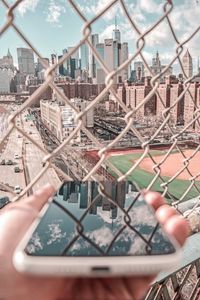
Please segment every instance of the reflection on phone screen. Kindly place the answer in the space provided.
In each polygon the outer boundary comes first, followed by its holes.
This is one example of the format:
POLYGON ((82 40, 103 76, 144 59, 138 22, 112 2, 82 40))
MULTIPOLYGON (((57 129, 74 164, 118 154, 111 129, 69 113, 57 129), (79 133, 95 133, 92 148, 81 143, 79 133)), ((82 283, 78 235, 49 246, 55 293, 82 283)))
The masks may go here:
POLYGON ((175 249, 163 230, 157 222, 153 210, 146 203, 136 190, 133 184, 129 182, 108 181, 99 183, 92 181, 88 182, 67 182, 63 185, 54 198, 33 234, 27 245, 25 250, 28 255, 37 256, 130 256, 159 255, 175 253, 175 249))

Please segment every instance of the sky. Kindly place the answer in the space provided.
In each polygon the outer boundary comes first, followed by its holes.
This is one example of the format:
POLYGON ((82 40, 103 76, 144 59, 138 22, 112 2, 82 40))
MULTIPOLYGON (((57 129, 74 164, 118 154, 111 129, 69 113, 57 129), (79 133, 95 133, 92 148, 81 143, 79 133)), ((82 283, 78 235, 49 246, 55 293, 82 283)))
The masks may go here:
MULTIPOLYGON (((32 43, 43 57, 50 57, 50 53, 62 54, 62 49, 73 46, 79 42, 82 36, 82 32, 83 22, 74 10, 67 0, 23 0, 18 7, 14 10, 15 24, 32 43)), ((136 42, 138 38, 138 34, 132 28, 120 5, 120 1, 116 1, 117 3, 111 7, 107 13, 106 13, 92 25, 92 33, 98 33, 102 42, 106 38, 111 38, 114 27, 115 17, 117 17, 118 28, 121 32, 122 42, 129 42, 129 54, 133 54, 136 48, 136 42)), ((174 7, 169 17, 180 42, 184 41, 199 26, 200 4, 200 0, 172 0, 174 7)), ((159 51, 162 64, 169 63, 175 53, 177 45, 173 37, 167 22, 163 21, 154 31, 147 35, 146 42, 143 53, 148 62, 151 62, 153 56, 159 51)), ((163 14, 163 7, 166 1, 162 0, 124 0, 131 17, 137 25, 139 29, 143 32, 152 26, 163 14)), ((0 57, 7 54, 8 47, 14 59, 14 63, 17 67, 17 53, 16 48, 21 47, 27 47, 26 43, 17 35, 13 28, 9 28, 0 38, 0 57)), ((92 19, 100 10, 114 0, 75 0, 73 1, 88 20, 92 19)), ((185 50, 188 48, 193 59, 194 69, 196 72, 197 68, 198 55, 200 58, 200 29, 189 43, 185 45, 185 50)), ((5 24, 6 18, 6 9, 1 0, 0 1, 0 28, 5 24)), ((14 0, 6 0, 10 5, 14 3, 14 0)), ((178 70, 176 62, 173 69, 178 70)), ((140 61, 140 56, 135 59, 140 61)))

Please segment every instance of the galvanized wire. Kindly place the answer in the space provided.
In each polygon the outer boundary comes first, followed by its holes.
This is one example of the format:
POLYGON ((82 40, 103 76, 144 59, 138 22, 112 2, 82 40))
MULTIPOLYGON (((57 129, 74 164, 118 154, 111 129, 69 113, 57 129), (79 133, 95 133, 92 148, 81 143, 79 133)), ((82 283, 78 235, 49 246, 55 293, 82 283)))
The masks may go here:
MULTIPOLYGON (((198 184, 198 178, 200 171, 194 175, 189 168, 190 162, 199 151, 200 145, 197 145, 193 152, 190 156, 186 156, 184 151, 180 145, 178 138, 192 126, 197 123, 199 124, 199 105, 190 91, 190 86, 194 76, 188 78, 185 72, 181 58, 182 53, 186 50, 185 45, 194 38, 200 30, 200 25, 192 32, 188 36, 185 40, 180 41, 170 19, 170 15, 174 8, 173 1, 169 0, 163 1, 163 13, 158 20, 154 23, 146 30, 141 30, 132 16, 129 11, 128 6, 124 0, 112 0, 99 11, 92 19, 88 19, 82 12, 76 2, 72 0, 67 0, 74 11, 84 23, 81 39, 70 52, 66 53, 58 62, 49 67, 36 47, 40 45, 34 45, 18 26, 15 22, 16 10, 19 5, 23 0, 16 0, 12 6, 5 0, 1 0, 7 11, 7 16, 5 24, 0 29, 0 37, 6 34, 11 27, 40 60, 46 71, 46 78, 44 82, 19 108, 9 119, 7 131, 0 143, 0 147, 4 144, 13 131, 16 130, 39 149, 43 154, 43 165, 37 175, 28 183, 26 187, 19 195, 15 195, 10 187, 1 182, 1 186, 15 196, 14 200, 19 199, 31 191, 34 186, 46 173, 50 168, 54 168, 62 180, 72 180, 72 178, 55 165, 55 159, 60 155, 66 159, 66 154, 70 157, 71 161, 79 161, 79 167, 82 168, 83 181, 90 180, 100 181, 102 178, 102 171, 106 166, 117 175, 118 182, 128 178, 138 167, 145 158, 149 157, 153 164, 153 170, 154 174, 153 178, 146 188, 151 189, 158 180, 161 182, 162 194, 172 200, 170 202, 179 210, 179 204, 185 200, 192 188, 200 198, 200 187, 198 184), (77 125, 67 138, 50 153, 46 150, 33 138, 20 127, 16 123, 16 118, 22 114, 23 110, 28 108, 37 101, 38 97, 44 93, 48 87, 55 90, 55 93, 65 101, 75 112, 77 125), (85 43, 86 43, 97 61, 106 74, 105 87, 102 91, 83 111, 79 112, 67 96, 62 93, 54 81, 55 71, 62 63, 68 59, 85 43), (117 4, 120 6, 124 14, 124 18, 128 21, 133 31, 138 37, 135 43, 136 51, 124 62, 115 70, 109 70, 105 63, 98 53, 96 49, 92 44, 90 39, 92 32, 92 25, 117 4), (110 92, 124 113, 125 127, 117 137, 106 145, 102 144, 86 127, 83 122, 83 118, 86 114, 90 110, 97 106, 108 92, 110 92), (151 90, 135 108, 129 108, 119 97, 114 86, 114 78, 130 65, 135 58, 140 58, 152 77, 150 84, 151 90), (173 37, 176 48, 175 52, 171 60, 161 72, 155 76, 153 74, 149 64, 146 59, 143 51, 151 33, 157 30, 160 25, 165 23, 169 29, 173 37), (141 155, 128 171, 124 174, 114 166, 108 158, 109 150, 113 149, 128 132, 132 132, 137 138, 143 151, 141 155), (155 94, 158 100, 163 105, 162 118, 162 122, 148 140, 134 124, 134 120, 139 110, 146 105, 155 94), (174 63, 178 61, 185 79, 183 86, 183 90, 170 107, 166 107, 165 103, 159 91, 160 79, 165 73, 174 63), (98 158, 95 165, 84 162, 84 158, 80 156, 80 151, 74 151, 72 156, 70 142, 74 138, 79 131, 84 132, 98 150, 98 158), (190 96, 190 100, 194 107, 193 117, 178 134, 175 130, 171 123, 171 117, 173 109, 179 104, 181 100, 188 93, 190 96), (161 161, 157 163, 149 147, 165 127, 169 131, 171 144, 161 161), (175 174, 170 179, 161 174, 163 165, 175 149, 181 155, 182 167, 176 170, 175 174), (189 185, 178 200, 170 190, 170 184, 180 176, 184 171, 187 171, 189 185)), ((142 186, 133 182, 137 187, 140 195, 142 186)), ((199 204, 197 201, 191 213, 199 204)), ((127 218, 129 217, 128 212, 123 211, 127 218)), ((70 160, 66 160, 69 168, 70 168, 70 160)), ((113 199, 109 199, 111 203, 113 199)), ((80 230, 78 234, 82 234, 80 230)))

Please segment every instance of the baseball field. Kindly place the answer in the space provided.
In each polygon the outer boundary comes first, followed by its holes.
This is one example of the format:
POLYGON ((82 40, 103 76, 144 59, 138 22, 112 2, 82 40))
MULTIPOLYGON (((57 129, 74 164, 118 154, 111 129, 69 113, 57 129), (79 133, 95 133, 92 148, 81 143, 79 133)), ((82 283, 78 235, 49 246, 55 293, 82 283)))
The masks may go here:
MULTIPOLYGON (((188 170, 184 169, 184 157, 179 151, 175 150, 165 159, 166 152, 169 150, 164 149, 162 150, 150 150, 150 153, 157 164, 160 163, 161 175, 164 181, 167 182, 176 174, 176 178, 171 181, 168 185, 168 189, 169 193, 173 195, 177 200, 182 196, 191 184, 190 178, 195 175, 200 174, 200 151, 194 153, 195 150, 191 149, 184 150, 183 152, 186 158, 189 158, 188 170)), ((141 156, 144 150, 127 150, 117 152, 119 151, 110 152, 108 156, 109 161, 116 167, 124 174, 133 166, 141 156)), ((147 155, 142 161, 136 168, 128 178, 129 179, 134 181, 138 184, 140 188, 146 188, 150 184, 154 177, 155 177, 156 173, 153 169, 154 164, 151 158, 147 155)), ((198 192, 193 186, 184 198, 184 201, 198 196, 198 192)), ((153 190, 163 192, 163 187, 161 187, 162 181, 160 178, 157 178, 152 187, 153 190)), ((200 189, 200 175, 196 179, 196 184, 200 189)), ((169 199, 171 198, 166 195, 169 199)))

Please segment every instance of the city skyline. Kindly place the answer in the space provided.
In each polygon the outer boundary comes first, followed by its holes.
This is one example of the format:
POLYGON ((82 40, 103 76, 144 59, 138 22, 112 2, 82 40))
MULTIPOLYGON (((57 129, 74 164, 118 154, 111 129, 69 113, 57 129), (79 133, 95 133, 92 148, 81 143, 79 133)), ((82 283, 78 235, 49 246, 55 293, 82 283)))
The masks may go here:
MULTIPOLYGON (((57 55, 61 55, 63 49, 76 45, 81 38, 80 28, 83 24, 68 4, 61 0, 56 2, 52 0, 49 4, 43 2, 38 0, 27 0, 22 2, 16 13, 16 24, 23 29, 24 34, 29 38, 40 52, 42 57, 50 57, 51 53, 56 52, 57 55), (41 29, 38 36, 38 26, 41 29), (37 24, 36 27, 31 25, 37 24), (75 24, 75 26, 70 25, 75 24)), ((99 33, 100 43, 106 38, 111 38, 113 30, 115 26, 115 17, 117 14, 117 21, 121 34, 122 42, 129 42, 130 54, 135 51, 134 46, 138 37, 132 30, 126 19, 122 15, 119 5, 115 5, 111 9, 102 19, 97 21, 92 28, 92 33, 99 33)), ((168 29, 162 30, 162 23, 153 34, 149 35, 146 46, 143 52, 149 63, 157 50, 158 50, 164 64, 168 63, 175 52, 175 43, 169 34, 168 29), (173 43, 173 47, 170 46, 169 40, 173 43)), ((187 1, 181 1, 177 0, 171 18, 172 23, 175 28, 179 38, 187 38, 187 33, 197 28, 197 22, 195 18, 198 13, 198 4, 188 5, 187 1), (190 24, 187 24, 187 17, 191 14, 190 24), (184 8, 184 14, 180 14, 184 8), (181 20, 178 20, 181 15, 181 20)), ((135 1, 135 3, 131 3, 127 1, 128 6, 133 15, 134 19, 140 27, 144 30, 153 22, 157 20, 162 14, 162 1, 152 0, 148 4, 143 1, 135 1), (156 4, 158 9, 153 11, 156 4)), ((0 57, 4 56, 9 48, 14 60, 14 64, 17 65, 17 57, 16 48, 27 47, 19 37, 11 29, 3 35, 0 41, 0 57)), ((87 1, 87 6, 85 1, 77 1, 83 13, 90 18, 99 10, 100 6, 97 1, 87 1), (96 3, 96 11, 93 9, 96 3)), ((200 55, 198 50, 199 36, 197 35, 187 47, 192 55, 194 66, 194 70, 196 70, 198 56, 200 55)), ((0 19, 4 20, 5 10, 1 4, 0 9, 0 19)), ((103 0, 102 7, 107 3, 103 0)), ((140 60, 139 56, 136 60, 140 60)))
MULTIPOLYGON (((77 67, 78 70, 80 68, 81 70, 85 69, 85 63, 83 68, 82 62, 85 55, 85 58, 87 54, 87 60, 89 65, 89 59, 90 55, 87 49, 84 54, 83 50, 82 52, 82 47, 86 48, 84 43, 71 58, 73 58, 77 55, 76 59, 80 61, 80 66, 77 67)), ((48 60, 48 64, 50 61, 50 65, 51 65, 53 58, 51 58, 55 55, 59 60, 66 52, 66 50, 70 51, 75 47, 66 47, 68 48, 62 50, 58 55, 54 53, 53 53, 48 57, 43 57, 43 59, 48 60)), ((191 61, 193 68, 193 75, 198 75, 199 71, 200 63, 200 57, 197 57, 196 61, 191 55, 191 61)), ((131 62, 131 70, 136 70, 136 65, 139 64, 143 64, 143 68, 144 67, 144 63, 140 57, 137 57, 136 59, 131 62)), ((1 57, 0 56, 0 60, 7 56, 8 51, 9 52, 13 60, 13 64, 20 72, 20 69, 19 62, 15 63, 13 57, 15 56, 11 53, 10 48, 8 48, 6 53, 1 57)), ((104 56, 103 58, 101 52, 98 47, 105 45, 105 42, 112 39, 112 37, 109 39, 105 39, 103 43, 98 43, 97 51, 100 56, 104 61, 106 64, 106 60, 104 56)), ((172 66, 174 72, 172 73, 175 75, 179 75, 177 74, 182 73, 180 66, 176 67, 174 63, 172 66)), ((151 67, 153 61, 158 53, 156 50, 154 54, 153 52, 151 58, 148 62, 149 66, 151 67)), ((34 52, 33 51, 34 64, 39 64, 43 68, 42 64, 40 63, 40 59, 36 56, 34 52)), ((20 47, 15 49, 17 53, 21 48, 29 52, 30 48, 24 47, 20 47)), ((183 63, 183 61, 184 56, 187 52, 192 53, 186 48, 181 57, 183 63)), ((159 54, 160 59, 162 62, 164 61, 163 56, 160 52, 159 54)), ((96 61, 97 68, 102 69, 99 63, 97 62, 96 61)), ((58 67, 63 66, 66 62, 66 61, 58 67)), ((122 43, 126 45, 126 42, 122 43)), ((128 47, 129 45, 127 41, 128 47)))

